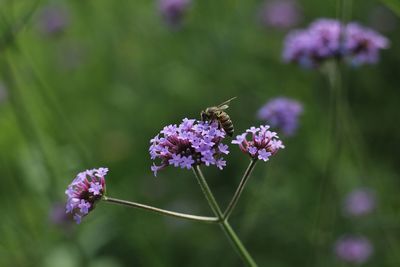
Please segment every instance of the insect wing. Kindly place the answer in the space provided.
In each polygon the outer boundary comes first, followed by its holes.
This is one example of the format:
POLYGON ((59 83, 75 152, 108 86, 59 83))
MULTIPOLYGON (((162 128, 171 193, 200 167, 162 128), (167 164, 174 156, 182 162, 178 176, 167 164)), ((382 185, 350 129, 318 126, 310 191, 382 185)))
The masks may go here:
POLYGON ((224 102, 217 106, 219 108, 223 110, 228 108, 229 106, 230 101, 236 98, 237 97, 234 97, 224 102))
POLYGON ((229 106, 226 104, 225 104, 221 106, 218 106, 219 111, 220 110, 224 110, 228 108, 229 106))

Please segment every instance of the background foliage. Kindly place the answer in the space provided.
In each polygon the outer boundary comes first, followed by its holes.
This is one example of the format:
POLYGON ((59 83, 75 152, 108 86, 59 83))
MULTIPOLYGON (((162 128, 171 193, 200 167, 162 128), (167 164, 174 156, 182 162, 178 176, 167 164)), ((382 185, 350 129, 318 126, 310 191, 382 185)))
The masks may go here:
MULTIPOLYGON (((148 142, 166 124, 177 123, 184 117, 197 118, 201 109, 237 95, 229 110, 238 132, 258 123, 255 113, 269 98, 283 95, 301 100, 305 109, 297 136, 283 139, 287 147, 266 164, 259 164, 231 220, 232 224, 260 266, 342 266, 332 251, 335 240, 346 233, 364 234, 375 246, 374 255, 365 266, 399 266, 399 171, 400 129, 398 125, 400 37, 399 21, 395 19, 395 27, 384 33, 391 41, 390 49, 384 52, 379 65, 345 69, 345 86, 352 116, 350 129, 341 139, 340 150, 330 180, 323 176, 329 145, 327 134, 330 122, 328 114, 329 94, 327 79, 319 72, 283 64, 280 56, 285 32, 261 27, 255 18, 261 1, 220 0, 193 1, 180 30, 170 28, 160 19, 155 1, 119 1, 97 0, 41 1, 30 17, 33 1, 1 0, 0 4, 2 41, 0 45, 0 77, 2 85, 0 108, 0 206, 1 210, 0 237, 0 266, 96 266, 101 267, 136 266, 241 266, 241 262, 218 227, 176 220, 101 202, 81 225, 51 223, 51 214, 57 202, 63 204, 65 188, 78 172, 87 168, 108 166, 111 171, 108 177, 108 195, 184 212, 212 215, 191 172, 173 168, 161 172, 156 179, 151 175, 148 142), (378 205, 376 212, 361 219, 351 219, 342 215, 342 198, 355 187, 371 187, 377 193, 378 205), (40 11, 47 5, 58 5, 68 11, 68 24, 63 32, 49 36, 39 30, 40 11)), ((227 204, 248 162, 247 158, 235 147, 231 147, 227 168, 222 172, 212 168, 204 169, 210 184, 222 206, 227 204)), ((303 27, 316 18, 337 16, 337 1, 304 0, 300 4, 304 12, 303 27)), ((372 1, 352 1, 351 19, 375 26, 370 13, 382 3, 372 1)))

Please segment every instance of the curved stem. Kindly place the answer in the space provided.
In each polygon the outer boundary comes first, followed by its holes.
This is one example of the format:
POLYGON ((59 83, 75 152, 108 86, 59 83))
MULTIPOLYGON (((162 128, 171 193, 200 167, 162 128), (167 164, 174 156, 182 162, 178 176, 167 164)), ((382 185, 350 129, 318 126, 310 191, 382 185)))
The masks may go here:
POLYGON ((203 175, 199 166, 192 168, 196 178, 210 206, 214 213, 218 217, 219 221, 218 222, 233 246, 246 264, 251 267, 257 267, 257 265, 243 244, 230 225, 227 219, 224 219, 224 216, 217 202, 206 181, 203 175))
POLYGON ((112 198, 105 196, 103 196, 102 200, 109 202, 117 204, 146 210, 154 212, 160 214, 173 217, 185 219, 195 221, 210 223, 215 223, 219 222, 219 219, 215 217, 211 217, 199 216, 181 213, 162 209, 151 206, 146 205, 134 202, 112 198))
POLYGON ((230 216, 238 201, 242 192, 243 192, 245 185, 249 178, 257 162, 257 159, 251 159, 251 161, 246 170, 239 184, 233 197, 224 213, 224 219, 227 220, 230 216))

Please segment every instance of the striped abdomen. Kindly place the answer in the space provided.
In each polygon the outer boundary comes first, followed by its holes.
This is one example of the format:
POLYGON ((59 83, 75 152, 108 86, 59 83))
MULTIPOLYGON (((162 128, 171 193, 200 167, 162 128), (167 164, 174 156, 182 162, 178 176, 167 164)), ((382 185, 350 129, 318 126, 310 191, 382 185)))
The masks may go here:
POLYGON ((232 122, 229 116, 226 112, 222 111, 221 111, 217 116, 219 122, 221 126, 224 130, 228 136, 232 137, 233 133, 234 133, 234 127, 232 122))

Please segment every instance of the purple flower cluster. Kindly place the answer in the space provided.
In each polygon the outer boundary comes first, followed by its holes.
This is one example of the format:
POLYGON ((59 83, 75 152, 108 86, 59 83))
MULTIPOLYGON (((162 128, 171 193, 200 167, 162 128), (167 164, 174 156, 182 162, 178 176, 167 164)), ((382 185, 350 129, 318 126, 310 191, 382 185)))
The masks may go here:
POLYGON ((363 237, 357 236, 346 236, 341 238, 336 242, 335 247, 335 252, 337 257, 341 260, 350 263, 361 264, 367 261, 373 252, 373 247, 369 240, 363 237))
POLYGON ((227 145, 220 143, 225 138, 226 134, 219 126, 217 122, 209 123, 185 118, 180 125, 168 125, 156 136, 150 141, 151 145, 149 150, 152 161, 158 158, 162 160, 160 165, 153 164, 151 169, 156 177, 158 171, 170 165, 177 167, 190 169, 194 166, 203 164, 207 166, 212 165, 216 165, 221 171, 227 162, 221 156, 229 153, 227 145))
POLYGON ((159 10, 162 16, 165 21, 169 26, 174 27, 180 26, 180 25, 185 14, 190 5, 190 0, 159 0, 159 10))
POLYGON ((271 1, 267 0, 261 9, 259 16, 262 24, 267 27, 271 27, 279 29, 286 29, 295 26, 301 19, 301 14, 298 5, 294 1, 290 0, 276 1, 278 0, 271 1))
POLYGON ((258 112, 258 117, 259 119, 267 121, 272 127, 276 127, 282 130, 283 134, 289 136, 294 134, 298 126, 298 117, 303 113, 303 107, 300 102, 296 101, 296 100, 284 97, 277 97, 267 102, 258 112))
POLYGON ((294 62, 306 67, 313 67, 317 65, 322 61, 328 58, 337 57, 339 54, 340 33, 341 29, 340 23, 336 20, 330 19, 321 19, 312 23, 308 29, 302 30, 295 30, 289 33, 285 41, 283 56, 285 62, 294 62))
POLYGON ((65 192, 67 196, 66 212, 73 214, 74 220, 79 224, 82 218, 87 215, 90 211, 94 209, 95 202, 101 199, 106 190, 105 177, 108 171, 108 168, 100 168, 98 169, 86 170, 86 171, 79 173, 69 186, 65 192))
POLYGON ((274 155, 279 149, 284 148, 283 142, 277 139, 279 138, 275 132, 268 131, 269 127, 268 125, 262 126, 262 125, 258 128, 252 127, 242 134, 237 136, 235 140, 232 141, 232 144, 237 144, 242 151, 247 154, 254 159, 260 159, 258 160, 268 161, 270 156, 274 155), (251 133, 251 140, 247 140, 247 135, 251 133))
POLYGON ((283 52, 283 58, 285 62, 293 62, 308 68, 316 67, 326 60, 334 58, 341 59, 345 59, 353 65, 370 64, 376 63, 379 58, 379 50, 389 47, 389 41, 384 37, 378 33, 370 29, 363 27, 356 23, 350 23, 346 25, 341 24, 338 20, 330 19, 319 19, 311 24, 307 29, 299 30, 295 30, 289 33, 285 40, 283 52))
POLYGON ((375 209, 376 205, 376 198, 374 193, 372 190, 365 188, 361 188, 353 191, 349 193, 345 199, 344 208, 344 212, 346 215, 353 216, 359 216, 366 215, 373 211, 375 209))

